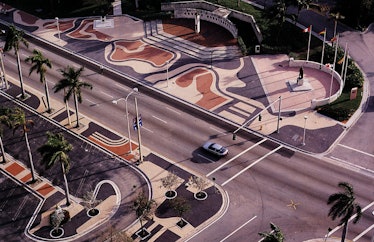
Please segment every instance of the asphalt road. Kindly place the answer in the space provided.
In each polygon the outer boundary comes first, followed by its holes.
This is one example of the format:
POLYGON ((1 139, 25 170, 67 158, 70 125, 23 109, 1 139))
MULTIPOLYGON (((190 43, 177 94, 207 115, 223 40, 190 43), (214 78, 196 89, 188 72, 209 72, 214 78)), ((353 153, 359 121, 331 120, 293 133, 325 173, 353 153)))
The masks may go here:
MULTIPOLYGON (((248 237, 252 241, 257 241, 259 237, 257 233, 268 229, 270 221, 276 223, 285 232, 288 241, 297 241, 324 236, 328 227, 334 228, 337 223, 330 220, 327 216, 328 207, 326 201, 329 194, 337 191, 337 183, 342 180, 350 182, 354 185, 358 200, 364 206, 372 202, 370 189, 373 185, 373 179, 357 170, 352 170, 311 157, 293 153, 286 150, 282 150, 266 158, 245 173, 223 186, 230 196, 230 203, 227 213, 216 223, 196 236, 192 241, 219 241, 225 239, 229 241, 237 241, 248 237), (296 210, 289 205, 292 199, 296 204, 296 210), (234 231, 246 222, 247 224, 238 231, 234 231)), ((152 99, 140 93, 137 97, 144 125, 142 129, 142 139, 145 146, 162 155, 202 174, 207 174, 217 167, 257 142, 259 138, 238 136, 237 140, 233 141, 229 131, 158 100, 152 99), (230 153, 227 157, 218 161, 201 150, 200 145, 209 138, 229 147, 230 153)), ((83 79, 94 84, 93 91, 83 91, 83 104, 79 106, 81 113, 126 136, 127 132, 124 102, 114 105, 111 100, 125 96, 130 92, 132 87, 122 85, 116 80, 112 80, 98 74, 94 71, 86 69, 83 79)), ((276 145, 260 145, 212 175, 218 184, 222 184, 245 167, 273 149, 276 145)), ((372 218, 367 214, 359 224, 350 226, 349 238, 356 236, 372 222, 372 218)), ((47 52, 43 52, 52 62, 57 69, 65 66, 71 62, 61 57, 47 52)), ((51 87, 60 77, 58 71, 49 71, 47 77, 51 87)), ((25 77, 25 83, 43 92, 43 88, 38 81, 32 81, 25 77)), ((8 74, 16 76, 16 65, 10 65, 7 69, 8 74)), ((129 100, 130 117, 134 117, 133 95, 129 100)), ((6 61, 14 62, 11 55, 6 54, 6 61)), ((28 67, 24 64, 23 72, 28 72, 28 67)), ((131 130, 132 138, 136 137, 135 132, 131 130)), ((62 100, 61 93, 56 99, 62 100)), ((24 57, 30 55, 23 53, 24 57)), ((37 76, 33 77, 38 80, 37 76)))

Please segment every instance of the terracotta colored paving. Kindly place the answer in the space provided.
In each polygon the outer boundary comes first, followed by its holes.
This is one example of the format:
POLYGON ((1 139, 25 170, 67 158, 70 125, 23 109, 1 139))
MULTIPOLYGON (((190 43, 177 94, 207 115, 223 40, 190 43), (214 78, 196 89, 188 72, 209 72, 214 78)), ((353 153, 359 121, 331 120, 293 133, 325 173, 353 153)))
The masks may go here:
POLYGON ((20 180, 25 183, 26 182, 31 180, 32 176, 31 172, 30 172, 22 178, 20 180))
POLYGON ((55 189, 54 187, 47 183, 43 185, 43 186, 36 190, 39 193, 43 196, 46 196, 55 189))
POLYGON ((176 83, 179 86, 185 88, 193 84, 193 80, 196 80, 196 89, 202 94, 202 98, 195 104, 199 106, 209 110, 226 101, 227 99, 212 92, 211 87, 213 83, 213 78, 212 74, 205 69, 199 68, 191 71, 177 78, 176 83))
MULTIPOLYGON (((92 136, 89 136, 88 139, 89 139, 100 146, 112 152, 129 161, 130 160, 134 158, 134 155, 128 153, 130 149, 129 146, 129 142, 126 143, 121 145, 108 145, 92 136)), ((132 143, 132 150, 136 150, 138 146, 136 144, 132 143)))
POLYGON ((14 162, 14 163, 8 166, 5 170, 6 170, 11 174, 14 176, 18 175, 20 173, 24 170, 26 169, 20 165, 19 164, 14 162))
POLYGON ((109 41, 113 38, 110 36, 105 34, 94 29, 93 28, 93 19, 87 19, 83 20, 78 28, 70 33, 66 34, 69 36, 73 38, 77 38, 86 39, 90 38, 93 39, 98 39, 104 41, 109 41))
POLYGON ((158 48, 153 46, 147 45, 144 42, 144 45, 139 45, 138 41, 134 41, 134 44, 132 45, 129 44, 130 41, 116 41, 115 44, 115 48, 110 57, 113 61, 122 61, 131 59, 135 59, 150 63, 155 66, 160 66, 164 65, 166 61, 171 59, 174 55, 172 53, 158 48), (126 50, 129 45, 134 49, 136 45, 138 52, 127 52, 126 50))
MULTIPOLYGON (((64 21, 60 20, 59 23, 59 28, 61 32, 64 32, 68 30, 73 28, 75 20, 68 20, 64 21)), ((44 28, 49 29, 57 30, 57 28, 56 21, 49 21, 43 24, 43 26, 44 28)))
POLYGON ((35 16, 22 11, 18 11, 18 12, 20 16, 22 21, 30 25, 32 25, 36 24, 36 23, 39 19, 39 18, 35 16))

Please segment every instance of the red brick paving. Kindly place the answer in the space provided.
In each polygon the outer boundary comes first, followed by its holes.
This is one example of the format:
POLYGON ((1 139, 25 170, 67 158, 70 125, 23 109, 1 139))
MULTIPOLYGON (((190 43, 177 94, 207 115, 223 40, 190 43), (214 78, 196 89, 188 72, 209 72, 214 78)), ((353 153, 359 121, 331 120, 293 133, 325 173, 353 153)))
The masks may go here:
POLYGON ((31 171, 30 173, 29 173, 22 178, 20 180, 25 183, 25 182, 29 181, 32 177, 31 171))
POLYGON ((24 168, 18 164, 16 163, 14 163, 10 165, 5 169, 14 176, 18 175, 20 173, 24 170, 26 169, 24 168))
MULTIPOLYGON (((88 138, 95 143, 104 148, 114 153, 127 160, 130 160, 134 158, 134 155, 132 154, 128 154, 129 150, 130 150, 129 146, 129 142, 126 143, 122 145, 110 145, 106 144, 99 140, 91 136, 88 137, 88 138)), ((137 149, 138 146, 136 144, 132 143, 132 149, 133 151, 137 149)))
POLYGON ((43 196, 45 196, 55 189, 54 187, 47 183, 45 184, 41 187, 38 190, 37 188, 37 192, 41 194, 43 196))

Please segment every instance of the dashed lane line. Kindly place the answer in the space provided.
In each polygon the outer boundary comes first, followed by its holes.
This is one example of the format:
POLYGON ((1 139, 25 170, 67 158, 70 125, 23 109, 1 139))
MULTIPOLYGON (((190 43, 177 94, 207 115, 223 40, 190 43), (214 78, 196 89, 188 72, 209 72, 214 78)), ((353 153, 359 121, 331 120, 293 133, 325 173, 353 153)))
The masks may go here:
POLYGON ((165 108, 179 115, 181 115, 181 113, 180 112, 169 107, 167 107, 165 108))
POLYGON ((226 240, 234 234, 245 226, 256 218, 257 217, 256 215, 250 219, 243 224, 228 235, 224 238, 221 240, 219 241, 222 242, 226 240))
POLYGON ((117 83, 115 83, 115 87, 116 86, 126 91, 129 91, 130 89, 126 87, 121 84, 117 83))
POLYGON ((111 99, 115 98, 113 96, 105 92, 101 91, 99 92, 106 96, 110 97, 111 99))
POLYGON ((352 150, 365 155, 369 156, 374 158, 374 155, 360 150, 341 144, 337 144, 340 146, 344 147, 344 148, 352 150))
POLYGON ((166 124, 167 124, 167 121, 164 120, 156 116, 152 115, 152 117, 166 124))

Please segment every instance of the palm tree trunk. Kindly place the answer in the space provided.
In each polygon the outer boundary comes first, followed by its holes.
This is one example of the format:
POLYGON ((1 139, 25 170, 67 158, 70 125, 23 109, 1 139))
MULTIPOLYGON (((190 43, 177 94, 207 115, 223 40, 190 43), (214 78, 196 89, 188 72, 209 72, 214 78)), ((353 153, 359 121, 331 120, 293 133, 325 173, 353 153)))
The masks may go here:
POLYGON ((23 78, 22 73, 20 60, 19 53, 20 52, 16 51, 17 60, 18 70, 21 90, 21 99, 25 99, 26 96, 25 93, 23 85, 23 78))
POLYGON ((45 79, 44 77, 45 89, 45 90, 47 105, 47 112, 50 113, 51 111, 50 105, 49 94, 48 85, 46 80, 45 79))
POLYGON ((342 235, 341 242, 345 242, 345 239, 347 231, 348 225, 348 221, 346 221, 343 226, 342 235))
POLYGON ((0 141, 1 151, 3 159, 3 162, 1 163, 6 163, 5 151, 4 146, 2 141, 2 137, 0 135, 0 141))
POLYGON ((68 183, 67 181, 65 169, 64 165, 61 161, 61 167, 64 179, 65 185, 65 190, 66 202, 66 206, 70 206, 69 191, 68 183))
POLYGON ((80 127, 79 126, 79 120, 78 105, 78 100, 76 95, 74 92, 74 102, 75 106, 76 118, 76 128, 80 127))
POLYGON ((32 179, 32 182, 35 182, 36 181, 35 177, 35 173, 33 161, 32 155, 29 143, 28 138, 27 132, 24 132, 25 141, 27 146, 28 151, 28 155, 30 164, 32 179))

